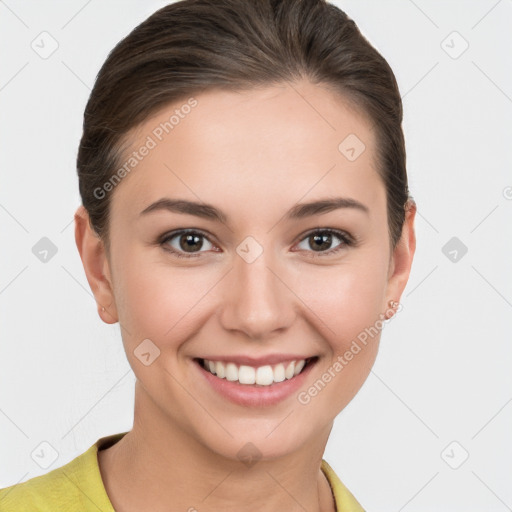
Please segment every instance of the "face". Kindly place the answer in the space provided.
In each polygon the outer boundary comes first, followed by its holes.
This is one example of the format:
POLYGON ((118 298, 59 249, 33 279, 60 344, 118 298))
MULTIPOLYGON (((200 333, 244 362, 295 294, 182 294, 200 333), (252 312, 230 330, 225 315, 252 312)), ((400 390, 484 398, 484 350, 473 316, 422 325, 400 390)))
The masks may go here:
MULTIPOLYGON (((340 97, 320 86, 303 82, 243 92, 212 91, 195 96, 196 106, 182 109, 186 102, 170 106, 134 130, 131 151, 153 146, 116 187, 111 198, 110 234, 111 252, 108 259, 100 254, 106 280, 96 279, 91 264, 86 270, 98 303, 107 306, 104 321, 119 321, 127 357, 138 381, 138 400, 157 404, 161 422, 185 432, 211 451, 233 459, 245 442, 252 442, 264 456, 276 457, 295 451, 330 432, 334 418, 349 403, 367 378, 377 353, 380 333, 369 336, 365 329, 382 326, 383 315, 389 312, 388 300, 399 300, 408 278, 414 247, 411 216, 407 219, 402 242, 393 254, 389 248, 385 187, 376 170, 374 133, 369 122, 340 97), (273 385, 257 388, 231 381, 226 395, 211 381, 227 381, 204 371, 195 359, 226 360, 257 359, 276 355, 275 361, 316 357, 298 376, 273 385), (201 209, 153 206, 161 199, 188 201, 211 205, 201 209), (308 203, 341 199, 349 200, 329 208, 303 207, 308 203), (352 133, 366 146, 355 146, 355 155, 341 142, 352 133), (178 109, 180 113, 167 133, 161 127, 178 109), (244 387, 245 395, 232 386, 244 387), (280 385, 286 392, 275 392, 280 385)), ((82 260, 87 250, 82 238, 82 260)))

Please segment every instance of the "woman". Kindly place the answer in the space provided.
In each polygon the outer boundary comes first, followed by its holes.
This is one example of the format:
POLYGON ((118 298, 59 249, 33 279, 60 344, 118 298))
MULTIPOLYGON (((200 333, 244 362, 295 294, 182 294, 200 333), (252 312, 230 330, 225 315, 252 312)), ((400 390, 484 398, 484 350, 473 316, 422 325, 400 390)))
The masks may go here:
POLYGON ((408 191, 400 96, 393 71, 342 10, 321 0, 184 0, 164 7, 145 20, 113 49, 100 71, 86 108, 77 164, 82 204, 75 213, 76 243, 103 322, 120 324, 126 355, 137 379, 133 430, 101 438, 84 453, 63 467, 0 491, 1 510, 194 511, 359 511, 364 509, 322 457, 334 420, 364 383, 376 358, 382 325, 399 310, 399 300, 408 280, 415 249, 414 221, 416 206, 408 191))

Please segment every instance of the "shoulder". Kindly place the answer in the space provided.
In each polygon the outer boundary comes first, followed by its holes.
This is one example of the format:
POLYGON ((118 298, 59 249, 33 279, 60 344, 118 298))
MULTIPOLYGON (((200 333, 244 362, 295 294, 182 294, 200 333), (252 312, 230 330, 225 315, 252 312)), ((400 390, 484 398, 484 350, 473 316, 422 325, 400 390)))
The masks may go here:
POLYGON ((30 479, 24 482, 0 489, 0 510, 8 512, 56 512, 60 511, 73 512, 83 512, 91 510, 101 510, 105 512, 113 512, 112 506, 106 494, 100 474, 97 458, 98 448, 106 446, 118 440, 124 433, 105 437, 100 439, 81 454, 66 464, 47 473, 30 479))
POLYGON ((366 512, 353 495, 342 482, 329 464, 322 458, 321 468, 328 480, 333 493, 336 505, 338 511, 349 512, 366 512))
POLYGON ((11 512, 21 512, 27 510, 31 510, 43 512, 62 509, 72 511, 77 510, 76 505, 80 504, 80 491, 78 485, 83 467, 82 462, 87 453, 87 451, 63 466, 47 473, 30 479, 26 481, 0 490, 0 510, 5 510, 11 512))

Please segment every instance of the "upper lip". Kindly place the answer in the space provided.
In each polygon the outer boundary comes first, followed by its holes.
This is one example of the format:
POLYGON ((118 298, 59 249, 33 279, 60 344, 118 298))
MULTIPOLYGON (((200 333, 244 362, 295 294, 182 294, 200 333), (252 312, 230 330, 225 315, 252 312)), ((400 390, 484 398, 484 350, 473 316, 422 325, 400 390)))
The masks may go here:
POLYGON ((257 367, 301 360, 306 360, 315 356, 314 355, 308 356, 293 354, 272 354, 260 357, 256 357, 241 355, 211 356, 207 356, 200 358, 212 361, 232 362, 238 365, 244 365, 257 367))

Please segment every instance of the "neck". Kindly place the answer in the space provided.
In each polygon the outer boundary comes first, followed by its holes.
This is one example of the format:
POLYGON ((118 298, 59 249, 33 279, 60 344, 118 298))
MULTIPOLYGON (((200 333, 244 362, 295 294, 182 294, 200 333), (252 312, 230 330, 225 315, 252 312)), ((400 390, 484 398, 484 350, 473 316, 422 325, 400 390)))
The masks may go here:
POLYGON ((333 495, 328 482, 320 467, 325 446, 332 424, 322 437, 293 453, 269 460, 262 459, 245 464, 236 458, 228 458, 213 451, 190 433, 171 421, 137 384, 135 398, 135 420, 132 430, 110 448, 98 452, 98 461, 105 488, 116 512, 147 511, 171 511, 203 512, 221 510, 228 512, 255 510, 262 512, 302 512, 306 510, 313 512, 335 512, 333 495))

